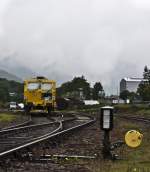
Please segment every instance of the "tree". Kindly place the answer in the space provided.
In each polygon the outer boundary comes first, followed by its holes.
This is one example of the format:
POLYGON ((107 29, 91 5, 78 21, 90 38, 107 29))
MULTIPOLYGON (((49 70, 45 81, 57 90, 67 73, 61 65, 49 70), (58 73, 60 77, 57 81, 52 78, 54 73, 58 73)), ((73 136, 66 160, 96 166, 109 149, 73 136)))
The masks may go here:
POLYGON ((142 100, 146 101, 150 101, 150 71, 148 67, 146 65, 144 68, 143 77, 144 79, 139 85, 137 92, 140 96, 142 99, 142 100))
POLYGON ((99 95, 103 95, 101 94, 103 91, 103 87, 101 83, 100 82, 96 82, 94 85, 93 90, 93 99, 95 100, 99 100, 97 99, 101 96, 99 95))
POLYGON ((127 90, 125 90, 120 93, 120 98, 124 100, 130 99, 131 102, 136 99, 137 99, 138 95, 134 92, 130 92, 127 90))
POLYGON ((130 92, 127 90, 125 90, 120 93, 120 98, 124 100, 130 99, 129 98, 130 96, 130 92))
POLYGON ((23 85, 24 84, 13 81, 8 81, 7 79, 1 78, 0 79, 0 102, 5 103, 11 101, 12 101, 12 97, 8 94, 11 93, 15 93, 15 97, 13 97, 13 101, 23 101, 23 85))
POLYGON ((144 67, 143 78, 148 80, 149 82, 150 80, 150 71, 147 66, 144 67))
POLYGON ((80 76, 82 77, 74 77, 72 81, 68 81, 68 82, 62 84, 60 88, 59 86, 58 90, 57 88, 58 96, 64 97, 68 96, 76 98, 80 98, 81 92, 82 94, 85 99, 89 99, 90 97, 90 85, 87 81, 84 76, 80 76))

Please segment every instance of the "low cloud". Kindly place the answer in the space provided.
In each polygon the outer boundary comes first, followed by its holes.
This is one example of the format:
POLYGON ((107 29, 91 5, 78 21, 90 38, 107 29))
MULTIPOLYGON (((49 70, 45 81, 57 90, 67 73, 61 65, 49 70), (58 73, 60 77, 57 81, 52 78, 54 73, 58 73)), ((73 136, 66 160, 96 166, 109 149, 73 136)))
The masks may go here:
POLYGON ((95 81, 101 81, 109 92, 114 92, 114 87, 118 84, 118 80, 125 76, 139 76, 142 72, 145 64, 149 65, 150 46, 150 36, 149 32, 150 28, 150 24, 149 20, 150 16, 150 4, 147 0, 141 1, 129 0, 125 1, 115 0, 109 0, 105 1, 99 0, 48 0, 18 0, 10 0, 2 13, 0 13, 2 21, 0 27, 3 31, 0 35, 0 59, 2 60, 7 56, 12 58, 20 64, 38 73, 46 75, 50 78, 55 77, 58 81, 60 83, 69 79, 76 75, 79 76, 84 75, 91 83, 95 81))

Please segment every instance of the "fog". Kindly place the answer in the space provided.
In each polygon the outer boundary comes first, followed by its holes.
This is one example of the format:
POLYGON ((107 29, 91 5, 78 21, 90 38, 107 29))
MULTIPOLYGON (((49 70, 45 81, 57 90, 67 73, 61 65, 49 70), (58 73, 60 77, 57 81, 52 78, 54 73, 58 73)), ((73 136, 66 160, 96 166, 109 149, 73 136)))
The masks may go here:
MULTIPOLYGON (((150 61, 149 57, 150 53, 150 21, 150 2, 147 0, 91 0, 0 0, 0 59, 2 63, 7 59, 11 59, 11 63, 14 62, 13 66, 20 65, 39 74, 48 76, 49 78, 56 79, 59 84, 72 78, 74 76, 80 76, 84 74, 91 84, 96 81, 101 81, 105 89, 110 93, 116 93, 119 80, 123 77, 137 77, 142 76, 143 69, 145 65, 149 65, 150 61)), ((20 74, 17 70, 15 74, 20 74)))

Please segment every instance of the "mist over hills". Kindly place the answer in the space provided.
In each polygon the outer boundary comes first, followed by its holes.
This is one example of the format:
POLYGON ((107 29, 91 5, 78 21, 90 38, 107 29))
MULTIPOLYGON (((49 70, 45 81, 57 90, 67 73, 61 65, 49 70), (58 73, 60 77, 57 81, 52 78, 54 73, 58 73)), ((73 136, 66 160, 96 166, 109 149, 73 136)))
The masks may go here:
MULTIPOLYGON (((0 68, 1 70, 6 72, 7 74, 7 71, 10 75, 12 75, 10 74, 15 75, 22 80, 26 78, 33 77, 37 75, 36 72, 33 71, 17 61, 15 58, 11 57, 6 57, 0 60, 0 68)), ((5 72, 2 72, 2 76, 4 73, 5 72)))
POLYGON ((23 80, 15 75, 7 72, 8 71, 5 71, 1 69, 0 70, 0 78, 4 78, 11 81, 12 80, 18 82, 23 82, 23 80))
POLYGON ((9 55, 11 56, 4 57, 0 59, 0 78, 5 78, 9 80, 14 80, 20 82, 21 82, 25 79, 38 76, 44 76, 50 79, 56 80, 58 88, 62 83, 63 83, 73 79, 76 75, 76 77, 84 75, 86 79, 90 82, 91 86, 93 83, 91 78, 93 78, 97 81, 101 81, 105 91, 109 93, 113 92, 113 94, 118 94, 119 90, 119 85, 120 79, 126 76, 127 77, 141 77, 143 69, 142 70, 143 66, 141 66, 141 70, 135 65, 125 62, 121 64, 123 65, 119 65, 120 62, 116 64, 115 69, 110 72, 104 74, 108 75, 106 76, 111 76, 111 79, 110 77, 106 77, 104 81, 103 78, 103 73, 100 72, 100 76, 99 79, 94 78, 96 76, 90 76, 87 72, 83 73, 77 68, 76 73, 70 73, 71 69, 66 70, 61 64, 54 62, 56 63, 51 63, 47 61, 45 61, 41 65, 31 68, 33 67, 28 67, 28 65, 23 63, 16 55, 9 55), (112 86, 110 88, 109 84, 110 85, 112 86), (128 69, 128 70, 125 69, 129 68, 128 69), (108 84, 105 83, 107 82, 108 84))
MULTIPOLYGON (((39 66, 38 70, 34 71, 34 68, 33 70, 29 67, 28 67, 21 62, 19 62, 19 60, 15 58, 15 55, 11 55, 11 56, 4 57, 3 59, 0 59, 0 68, 1 70, 7 72, 11 75, 12 74, 16 76, 22 80, 33 77, 40 76, 44 76, 50 79, 56 80, 57 81, 57 85, 59 85, 65 81, 72 79, 73 76, 68 73, 62 73, 60 69, 61 67, 57 68, 55 67, 56 65, 55 63, 51 64, 47 64, 43 66, 44 67, 39 66)), ((3 71, 2 74, 1 76, 7 76, 4 73, 3 71)), ((16 81, 19 80, 13 77, 15 79, 12 79, 16 81)), ((7 78, 9 79, 10 78, 11 80, 11 77, 11 76, 7 78)))

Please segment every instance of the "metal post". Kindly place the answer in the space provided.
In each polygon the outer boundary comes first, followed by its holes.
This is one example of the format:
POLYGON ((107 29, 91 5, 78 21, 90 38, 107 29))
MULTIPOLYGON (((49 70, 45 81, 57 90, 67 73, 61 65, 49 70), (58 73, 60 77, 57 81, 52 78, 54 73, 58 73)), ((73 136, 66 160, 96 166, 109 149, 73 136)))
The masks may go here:
POLYGON ((109 136, 110 132, 108 131, 104 131, 104 135, 103 146, 103 150, 102 151, 104 160, 105 159, 110 159, 111 158, 110 145, 110 134, 109 136))

